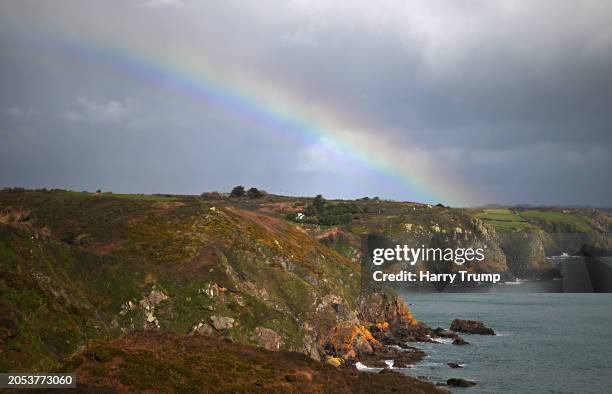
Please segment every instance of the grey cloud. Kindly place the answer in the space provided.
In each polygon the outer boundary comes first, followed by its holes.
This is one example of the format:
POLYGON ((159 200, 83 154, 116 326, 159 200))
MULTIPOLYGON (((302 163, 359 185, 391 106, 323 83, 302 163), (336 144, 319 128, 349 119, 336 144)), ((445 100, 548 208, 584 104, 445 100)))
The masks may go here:
POLYGON ((179 7, 183 7, 186 5, 185 1, 181 0, 148 0, 140 3, 140 6, 147 8, 158 8, 179 7))
POLYGON ((95 124, 102 123, 116 123, 124 121, 129 114, 129 106, 133 103, 133 99, 113 100, 102 103, 98 103, 90 100, 84 97, 77 97, 76 102, 76 108, 65 111, 59 114, 60 119, 70 122, 83 122, 95 124))
POLYGON ((23 108, 16 106, 12 106, 5 109, 5 113, 15 118, 27 118, 37 114, 38 110, 34 108, 23 108))
POLYGON ((163 81, 150 81, 124 71, 45 48, 45 31, 58 32, 64 38, 134 48, 151 57, 188 64, 198 72, 236 76, 227 83, 263 83, 262 91, 272 86, 292 93, 307 108, 333 109, 363 119, 365 128, 394 141, 395 145, 426 151, 444 172, 476 191, 472 203, 501 202, 576 203, 612 205, 608 170, 612 164, 612 72, 612 4, 605 1, 548 1, 528 2, 482 1, 293 1, 187 2, 170 0, 93 2, 86 4, 56 0, 47 2, 3 2, 0 7, 0 38, 3 55, 0 59, 0 108, 18 108, 19 118, 7 110, 0 114, 0 130, 32 130, 19 144, 13 135, 11 149, 0 146, 0 185, 52 182, 77 188, 96 187, 98 179, 110 188, 149 192, 151 188, 180 192, 228 188, 234 183, 248 183, 274 190, 353 197, 369 194, 404 199, 423 197, 352 163, 332 163, 317 151, 317 142, 277 138, 236 116, 168 88, 163 81), (82 171, 68 171, 62 157, 69 152, 79 152, 82 171), (96 130, 96 144, 76 136, 88 129, 96 130), (20 116, 29 108, 37 108, 36 116, 20 116), (349 176, 342 166, 357 168, 349 176), (39 164, 46 175, 35 175, 39 164), (106 161, 111 151, 115 164, 106 161), (161 156, 168 165, 158 165, 161 156), (25 26, 41 26, 39 31, 25 26))

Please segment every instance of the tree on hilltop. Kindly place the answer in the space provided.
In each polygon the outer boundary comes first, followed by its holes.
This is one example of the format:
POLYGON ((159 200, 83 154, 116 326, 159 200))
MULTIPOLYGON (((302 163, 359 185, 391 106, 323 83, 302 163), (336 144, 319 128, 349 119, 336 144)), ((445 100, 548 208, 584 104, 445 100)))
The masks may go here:
POLYGON ((254 187, 251 187, 247 192, 247 196, 252 199, 255 199, 263 197, 263 192, 254 187))
POLYGON ((244 186, 240 185, 238 185, 233 188, 230 195, 232 196, 230 197, 241 197, 245 195, 245 190, 244 186))
POLYGON ((325 200, 322 196, 321 193, 314 198, 312 205, 318 214, 319 213, 323 213, 325 210, 325 204, 326 204, 325 200))

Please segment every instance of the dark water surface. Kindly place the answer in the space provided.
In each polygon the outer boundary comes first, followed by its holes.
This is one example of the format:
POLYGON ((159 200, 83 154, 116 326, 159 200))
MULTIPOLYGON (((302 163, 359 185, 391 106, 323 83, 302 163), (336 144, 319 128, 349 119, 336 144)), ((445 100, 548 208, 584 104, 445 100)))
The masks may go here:
POLYGON ((425 350, 428 356, 406 372, 413 376, 426 376, 434 382, 443 381, 452 377, 459 377, 477 381, 477 386, 464 389, 452 389, 457 392, 480 393, 612 393, 612 294, 597 294, 543 293, 532 294, 516 293, 487 293, 477 294, 445 293, 403 294, 415 317, 431 326, 448 328, 454 318, 480 320, 497 332, 498 336, 461 335, 472 345, 464 346, 454 346, 447 340, 442 344, 421 343, 416 346, 425 350), (446 365, 449 361, 465 364, 464 369, 452 369, 446 365))

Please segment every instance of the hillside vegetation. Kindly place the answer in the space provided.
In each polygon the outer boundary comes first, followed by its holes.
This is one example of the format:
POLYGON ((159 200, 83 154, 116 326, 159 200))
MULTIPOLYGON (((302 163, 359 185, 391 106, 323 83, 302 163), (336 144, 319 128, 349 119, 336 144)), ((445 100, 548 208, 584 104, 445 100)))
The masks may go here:
MULTIPOLYGON (((374 295, 360 293, 360 235, 378 232, 398 241, 421 244, 435 238, 454 246, 486 247, 489 253, 487 262, 466 267, 471 270, 503 272, 510 276, 536 274, 550 270, 544 256, 565 247, 579 247, 583 238, 565 237, 562 243, 549 235, 556 232, 588 234, 603 253, 612 250, 608 235, 612 225, 609 215, 595 210, 472 210, 375 199, 348 201, 285 197, 252 193, 240 198, 211 193, 205 196, 132 195, 12 189, 0 192, 0 371, 47 371, 61 368, 81 357, 80 369, 96 388, 96 370, 127 392, 134 384, 131 378, 118 375, 87 359, 88 349, 101 346, 121 358, 135 375, 150 373, 133 369, 134 348, 157 340, 162 348, 172 341, 197 344, 201 337, 221 339, 266 350, 296 352, 334 365, 349 366, 360 360, 372 365, 384 365, 384 358, 408 365, 424 356, 405 342, 424 340, 432 330, 418 322, 391 289, 374 295), (142 332, 174 333, 179 336, 136 336, 142 332), (505 238, 504 234, 521 235, 520 243, 505 238), (397 343, 407 350, 402 352, 384 345, 397 343)), ((341 379, 324 368, 290 356, 270 356, 264 352, 261 359, 245 370, 244 379, 262 379, 260 387, 279 390, 294 386, 293 373, 268 375, 265 365, 289 357, 316 376, 341 379)), ((183 378, 195 385, 219 375, 211 369, 208 377, 187 375, 183 378)), ((227 342, 205 342, 207 346, 228 346, 229 352, 242 351, 227 342)), ((306 378, 306 386, 321 389, 306 378)), ((151 370, 167 368, 159 362, 151 370)), ((258 350, 243 350, 254 357, 258 350)))
MULTIPOLYGON (((153 330, 228 338, 235 342, 254 345, 269 349, 300 352, 316 360, 336 357, 342 364, 346 358, 358 359, 362 353, 351 352, 352 343, 362 341, 361 324, 390 324, 403 328, 420 327, 402 302, 394 294, 360 295, 359 265, 321 243, 291 222, 225 201, 206 201, 187 197, 159 200, 134 196, 86 195, 55 191, 51 192, 0 192, 0 308, 3 317, 0 321, 0 371, 43 371, 55 368, 92 339, 109 340, 131 332, 153 330), (348 328, 349 348, 335 348, 334 330, 339 323, 348 328)), ((371 336, 367 336, 366 354, 384 349, 371 336)))
POLYGON ((436 388, 432 383, 427 383, 405 376, 393 373, 385 374, 365 374, 355 370, 339 369, 327 364, 317 362, 304 355, 293 352, 272 352, 200 336, 182 336, 169 333, 141 332, 110 342, 96 342, 82 352, 71 358, 63 368, 67 371, 77 371, 80 380, 79 391, 97 393, 106 389, 121 392, 136 392, 144 390, 153 390, 157 392, 205 392, 225 393, 232 392, 285 393, 289 392, 312 393, 389 393, 393 392, 414 393, 431 393, 446 392, 436 388))

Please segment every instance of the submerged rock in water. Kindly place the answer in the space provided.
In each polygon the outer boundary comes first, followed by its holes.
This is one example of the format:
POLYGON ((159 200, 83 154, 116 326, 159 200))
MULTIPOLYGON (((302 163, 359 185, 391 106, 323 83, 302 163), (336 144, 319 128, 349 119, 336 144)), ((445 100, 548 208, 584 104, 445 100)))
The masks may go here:
POLYGON ((463 368, 460 364, 452 362, 446 364, 451 368, 463 368))
POLYGON ((446 381, 447 385, 454 387, 470 387, 476 385, 476 382, 461 378, 451 378, 446 381))
POLYGON ((454 345, 458 345, 460 346, 465 345, 469 345, 469 342, 468 342, 463 339, 459 337, 455 338, 452 343, 454 345))
POLYGON ((444 329, 440 327, 438 327, 432 331, 431 336, 431 337, 436 338, 434 337, 447 338, 456 338, 458 337, 457 333, 450 330, 444 329))
POLYGON ((482 322, 473 320, 466 320, 456 319, 451 323, 450 330, 457 332, 460 332, 469 334, 488 335, 495 335, 494 330, 485 326, 482 322))

